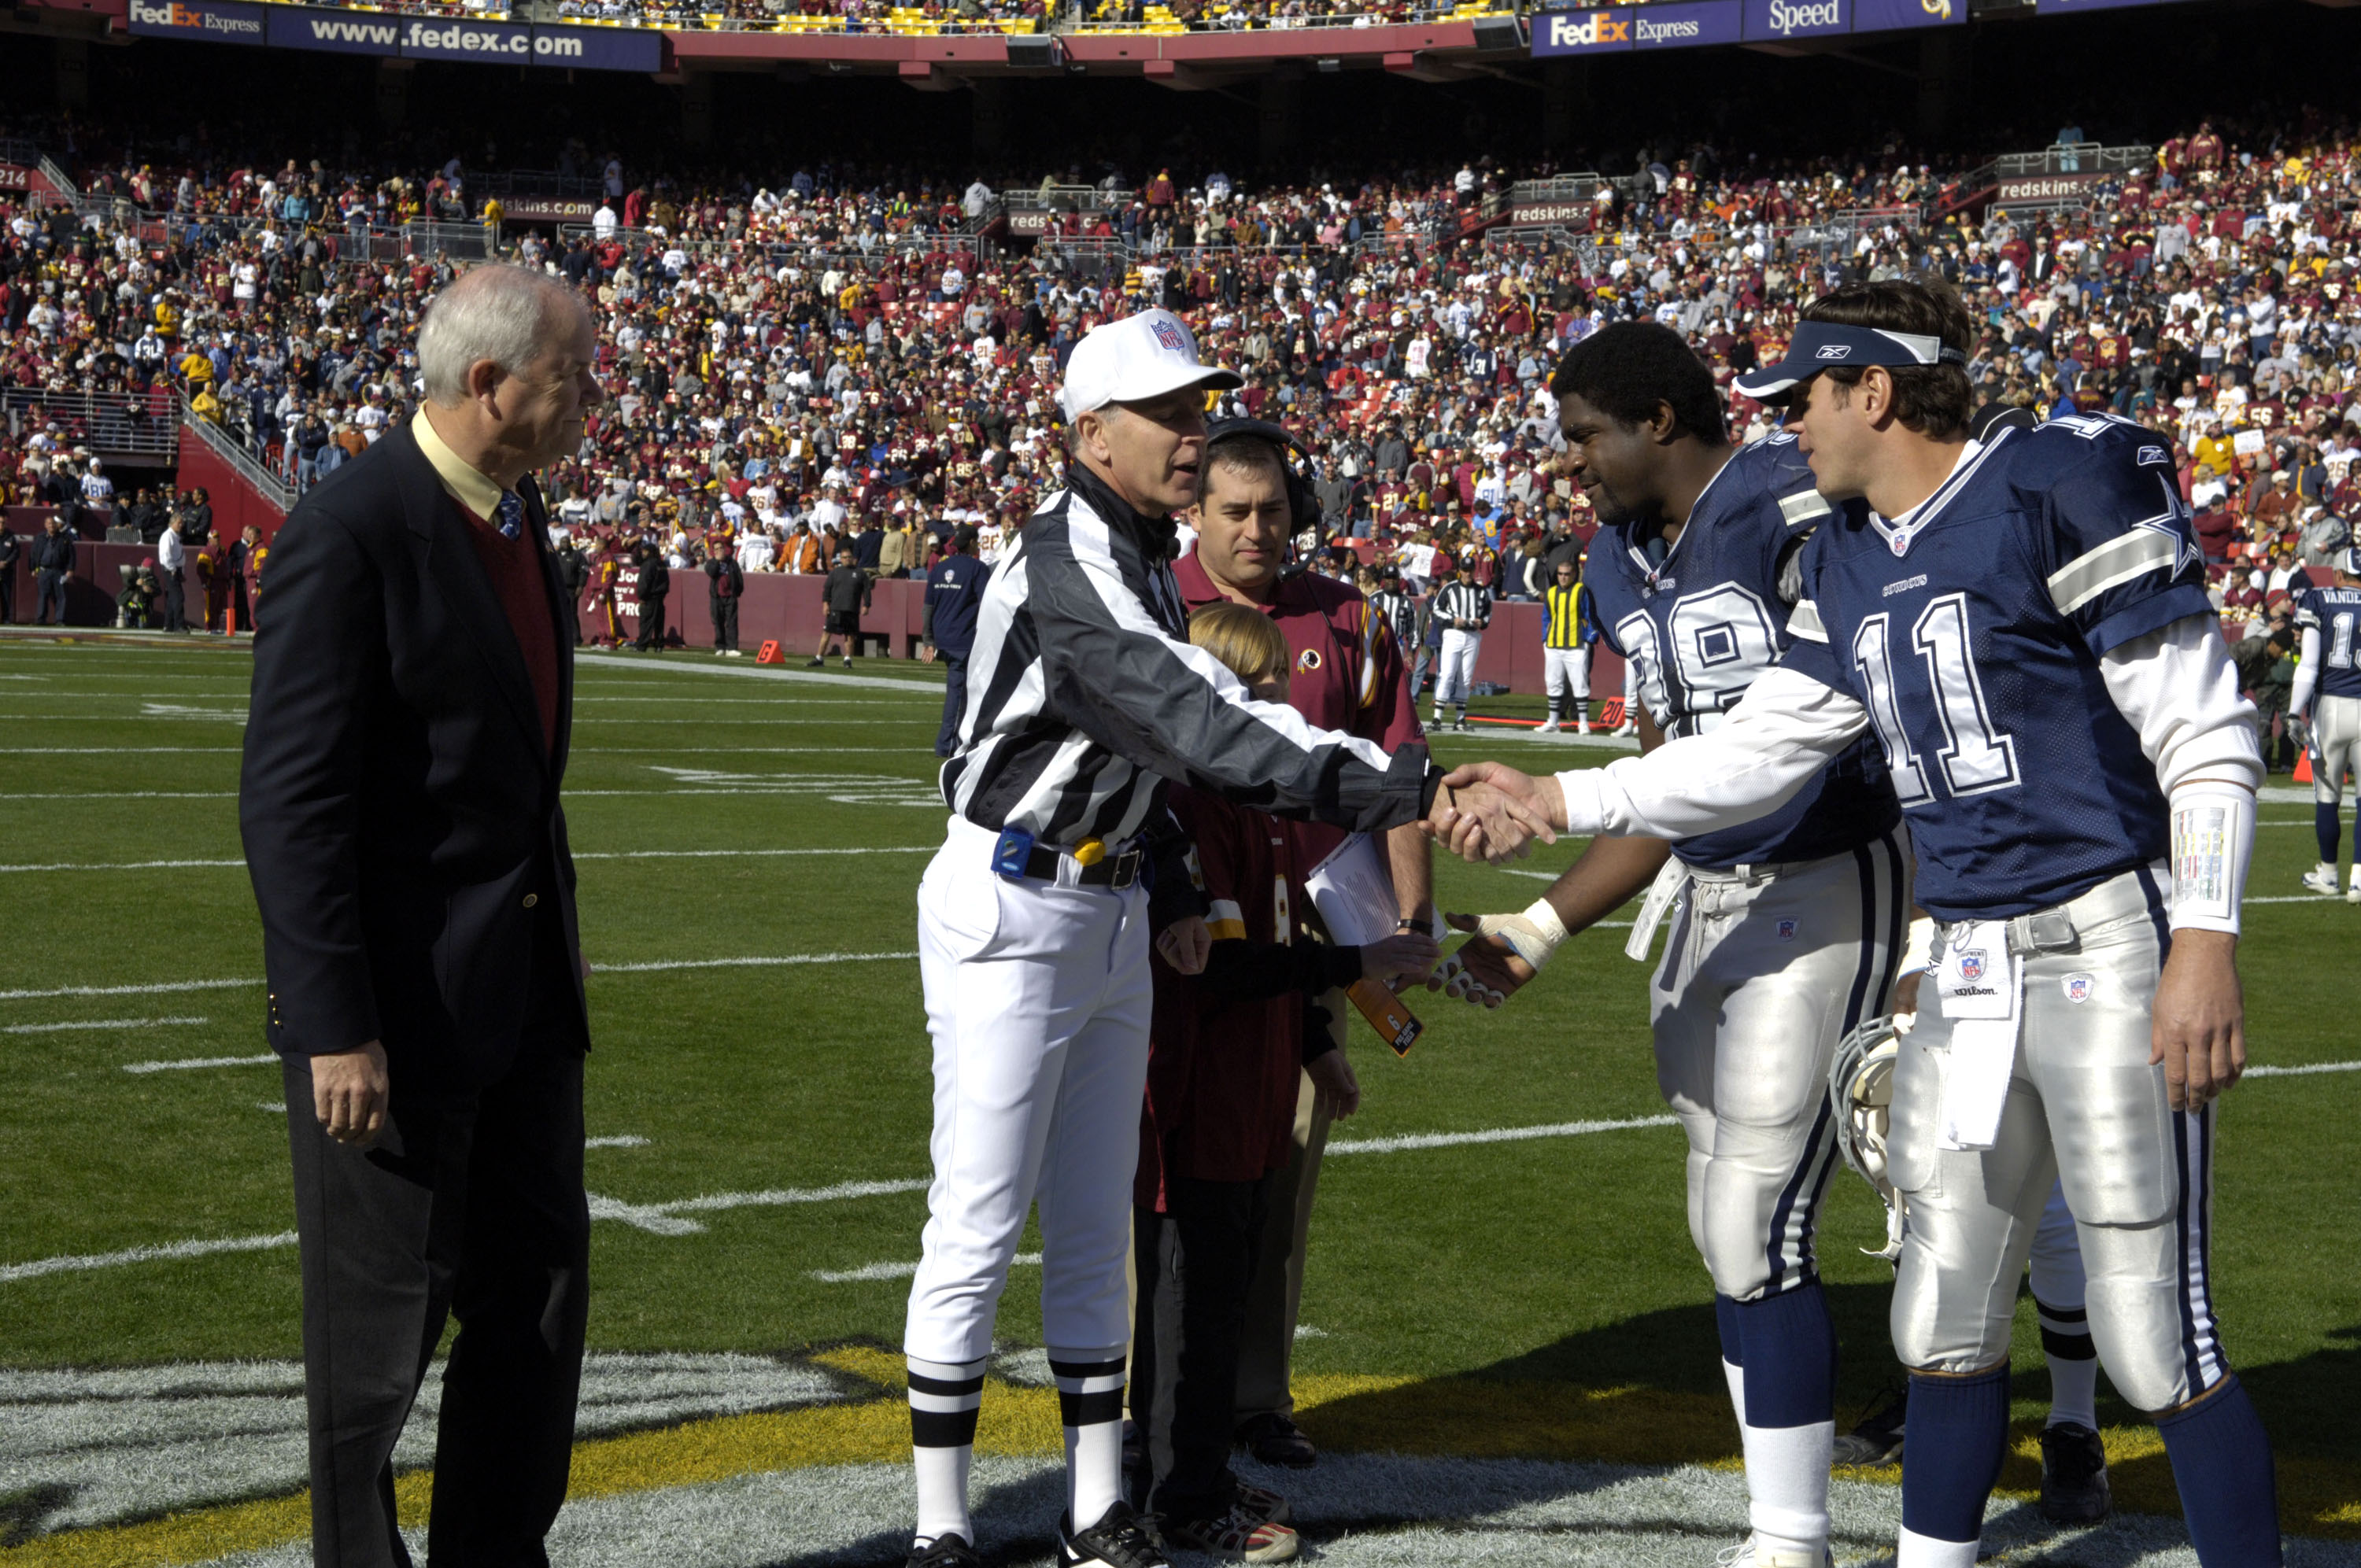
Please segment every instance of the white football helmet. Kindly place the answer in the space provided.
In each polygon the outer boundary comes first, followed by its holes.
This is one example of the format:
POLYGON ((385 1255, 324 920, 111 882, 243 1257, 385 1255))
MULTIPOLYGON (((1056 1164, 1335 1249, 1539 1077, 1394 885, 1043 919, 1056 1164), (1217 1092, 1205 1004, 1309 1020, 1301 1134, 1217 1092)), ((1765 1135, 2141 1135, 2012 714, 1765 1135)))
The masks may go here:
POLYGON ((1894 1190, 1887 1174, 1887 1144, 1900 1033, 1895 1017, 1872 1018, 1847 1034, 1837 1046, 1830 1070, 1829 1090, 1837 1118, 1839 1149, 1846 1163, 1875 1189, 1887 1210, 1887 1241, 1883 1249, 1860 1249, 1866 1255, 1898 1261, 1906 1221, 1906 1201, 1894 1190))

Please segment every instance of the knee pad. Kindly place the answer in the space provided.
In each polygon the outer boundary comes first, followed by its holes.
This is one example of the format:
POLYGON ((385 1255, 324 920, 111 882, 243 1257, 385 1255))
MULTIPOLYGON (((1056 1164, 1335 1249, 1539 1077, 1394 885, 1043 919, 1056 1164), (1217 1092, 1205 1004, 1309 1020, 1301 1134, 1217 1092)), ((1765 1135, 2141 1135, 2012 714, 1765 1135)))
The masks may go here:
POLYGON ((1890 1331, 1897 1359, 1908 1370, 1961 1375, 1978 1372, 2008 1356, 2012 1314, 1988 1312, 1982 1299, 1966 1300, 1962 1291, 1945 1301, 1938 1271, 1916 1247, 1906 1246, 1897 1272, 1890 1315, 1890 1331))

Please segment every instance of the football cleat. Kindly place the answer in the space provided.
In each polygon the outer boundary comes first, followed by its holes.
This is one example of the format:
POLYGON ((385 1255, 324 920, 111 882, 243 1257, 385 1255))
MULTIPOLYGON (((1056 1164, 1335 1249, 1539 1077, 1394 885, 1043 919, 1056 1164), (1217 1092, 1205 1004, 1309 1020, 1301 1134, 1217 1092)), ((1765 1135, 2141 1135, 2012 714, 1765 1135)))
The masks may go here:
POLYGON ((1287 1416, 1268 1412, 1240 1424, 1234 1436, 1258 1463, 1290 1468, 1310 1468, 1317 1462, 1317 1447, 1287 1416))
POLYGON ((2333 897, 2338 894, 2337 879, 2334 868, 2323 862, 2318 865, 2301 878, 2301 884, 2307 891, 2333 897))
POLYGON ((1556 719, 1551 719, 1543 723, 1536 728, 1535 734, 1553 734, 1562 732, 1563 727, 1556 719))
POLYGON ((947 1532, 923 1546, 913 1545, 906 1559, 906 1568, 980 1568, 980 1559, 968 1541, 956 1532, 947 1532))
POLYGON ((1092 1528, 1070 1532, 1070 1519, 1060 1516, 1057 1553, 1059 1568, 1074 1568, 1086 1563, 1104 1563, 1109 1568, 1170 1568, 1169 1559, 1152 1517, 1137 1514, 1129 1504, 1117 1499, 1092 1528))
POLYGON ((1898 1463, 1903 1453, 1907 1403, 1906 1384, 1885 1402, 1862 1419, 1851 1431, 1836 1438, 1832 1456, 1833 1463, 1841 1465, 1882 1465, 1898 1463))
POLYGON ((2361 865, 2356 865, 2345 896, 2346 902, 2361 905, 2361 865))
POLYGON ((1722 1551, 1716 1558, 1716 1568, 1834 1568, 1832 1551, 1825 1547, 1819 1557, 1812 1558, 1807 1552, 1770 1551, 1760 1546, 1753 1536, 1745 1541, 1722 1551))
POLYGON ((1286 1498, 1277 1492, 1241 1481, 1236 1484, 1236 1502, 1238 1507, 1250 1512, 1262 1520, 1284 1525, 1291 1522, 1291 1508, 1286 1498))
POLYGON ((2045 1518, 2059 1523, 2091 1522, 2104 1519, 2111 1509, 2111 1490, 2103 1442, 2098 1433, 2078 1423, 2063 1422, 2048 1427, 2042 1435, 2043 1474, 2038 1508, 2045 1518))

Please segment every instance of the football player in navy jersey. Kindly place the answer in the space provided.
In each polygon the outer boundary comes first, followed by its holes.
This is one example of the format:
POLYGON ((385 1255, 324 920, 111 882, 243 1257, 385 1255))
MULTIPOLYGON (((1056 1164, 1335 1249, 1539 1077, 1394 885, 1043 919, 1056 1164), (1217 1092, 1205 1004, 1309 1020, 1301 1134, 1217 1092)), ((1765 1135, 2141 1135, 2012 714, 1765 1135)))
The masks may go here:
POLYGON ((1895 1347, 1912 1370, 1899 1568, 1971 1568, 2007 1433, 2009 1338, 2015 1288, 2053 1180, 2063 1182, 2087 1268, 2089 1328, 2117 1391, 2158 1421, 2199 1560, 2211 1568, 2281 1563, 2268 1437, 2222 1348, 2209 1283, 2215 1102, 2246 1065, 2235 942, 2262 772, 2253 722, 2202 587, 2202 557, 2175 485, 2170 452, 2148 432, 2119 420, 2070 416, 1969 439, 1968 318, 1955 298, 1910 282, 1882 281, 1842 288, 1805 310, 1784 359, 1738 381, 1749 396, 1780 397, 1823 495, 1848 503, 1806 546, 1786 654, 1718 726, 1601 768, 1532 782, 1494 763, 1462 769, 1451 779, 1520 790, 1564 831, 1686 838, 1733 828, 1779 808, 1865 734, 1875 735, 1918 851, 1917 898, 1938 922, 1933 998, 1903 1047, 1895 1075, 1888 1176, 1910 1206, 1891 1321, 1895 1347))
MULTIPOLYGON (((2308 721, 2320 863, 2302 879, 2306 889, 2331 895, 2336 894, 2343 782, 2347 771, 2361 770, 2361 546, 2336 551, 2329 587, 2307 587, 2297 594, 2295 621, 2301 636, 2300 659, 2290 705, 2291 716, 2308 721)), ((2348 902, 2361 904, 2361 819, 2356 819, 2356 862, 2345 894, 2348 902)))
MULTIPOLYGON (((1686 1131, 1688 1225, 1713 1281, 1725 1375, 1742 1433, 1752 1536, 1733 1559, 1752 1568, 1819 1568, 1828 1558, 1835 1337, 1812 1243, 1837 1145, 1828 1086, 1832 1052, 1848 1030, 1887 1011, 1909 916, 1911 853, 1875 743, 1864 737, 1775 813, 1741 826, 1677 840, 1602 838, 1523 915, 1485 916, 1444 983, 1492 1003, 1524 982, 1570 933, 1593 924, 1656 883, 1629 951, 1643 959, 1653 927, 1676 899, 1679 909, 1649 995, 1659 1083, 1686 1131)), ((1600 639, 1631 663, 1643 750, 1714 728, 1785 649, 1805 541, 1830 511, 1790 435, 1731 446, 1710 371, 1674 330, 1636 321, 1610 325, 1570 349, 1553 378, 1568 471, 1609 524, 1590 545, 1587 571, 1600 639)))

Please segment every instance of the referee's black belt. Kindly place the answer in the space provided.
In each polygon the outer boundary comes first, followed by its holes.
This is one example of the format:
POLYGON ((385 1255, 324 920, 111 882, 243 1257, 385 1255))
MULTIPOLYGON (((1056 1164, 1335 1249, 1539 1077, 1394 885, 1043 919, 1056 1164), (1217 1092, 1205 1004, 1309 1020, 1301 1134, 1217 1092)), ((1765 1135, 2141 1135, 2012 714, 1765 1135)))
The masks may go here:
MULTIPOLYGON (((1106 887, 1115 890, 1127 889, 1137 881, 1145 852, 1137 849, 1107 855, 1088 865, 1077 864, 1071 877, 1071 885, 1106 887)), ((1060 861, 1074 858, 1053 849, 1037 846, 1028 853, 1025 875, 1029 879, 1060 883, 1060 861)))

